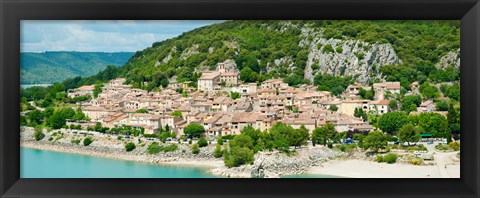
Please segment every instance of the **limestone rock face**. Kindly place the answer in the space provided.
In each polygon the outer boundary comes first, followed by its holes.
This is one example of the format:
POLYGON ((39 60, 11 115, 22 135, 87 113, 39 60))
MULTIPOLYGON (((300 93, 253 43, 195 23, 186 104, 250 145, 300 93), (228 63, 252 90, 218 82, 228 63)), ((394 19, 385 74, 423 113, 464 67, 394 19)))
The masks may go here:
POLYGON ((304 73, 304 77, 312 82, 313 82, 314 76, 319 73, 325 73, 333 75, 348 76, 348 75, 357 76, 357 81, 364 82, 370 77, 375 74, 374 70, 377 70, 383 66, 388 65, 396 65, 402 63, 392 46, 388 42, 387 44, 369 43, 357 40, 332 39, 327 39, 323 38, 321 32, 316 32, 312 29, 304 28, 301 35, 305 38, 300 41, 299 46, 308 47, 309 53, 306 67, 304 73))
POLYGON ((223 62, 225 66, 226 69, 230 69, 231 72, 239 72, 239 70, 238 70, 236 62, 232 59, 228 59, 223 62))
POLYGON ((458 50, 451 51, 449 52, 440 59, 440 61, 434 66, 438 69, 445 69, 449 67, 453 67, 458 70, 460 67, 460 49, 456 49, 458 50))

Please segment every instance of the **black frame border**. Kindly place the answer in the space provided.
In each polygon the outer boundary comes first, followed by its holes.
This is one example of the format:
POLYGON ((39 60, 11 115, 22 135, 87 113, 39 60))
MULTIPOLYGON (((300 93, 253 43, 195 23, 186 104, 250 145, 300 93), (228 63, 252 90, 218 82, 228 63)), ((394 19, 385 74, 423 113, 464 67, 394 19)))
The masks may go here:
POLYGON ((0 132, 0 197, 156 197, 160 196, 173 197, 293 197, 297 196, 310 197, 479 197, 480 161, 479 151, 480 73, 480 3, 476 0, 297 0, 176 0, 141 0, 137 1, 131 0, 0 0, 0 132), (34 20, 36 19, 78 19, 87 20, 126 19, 255 19, 434 19, 461 20, 461 122, 462 134, 461 179, 19 179, 19 88, 20 20, 34 20))

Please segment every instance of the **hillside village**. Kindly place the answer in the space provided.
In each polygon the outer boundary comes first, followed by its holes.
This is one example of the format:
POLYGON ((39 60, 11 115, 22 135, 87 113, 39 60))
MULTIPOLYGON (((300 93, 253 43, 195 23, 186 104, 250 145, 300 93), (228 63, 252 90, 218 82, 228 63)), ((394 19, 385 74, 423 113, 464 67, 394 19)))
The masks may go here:
MULTIPOLYGON (((324 125, 328 122, 333 123, 337 132, 353 131, 360 132, 372 131, 374 127, 365 120, 354 116, 357 108, 367 112, 380 115, 391 111, 388 105, 389 101, 384 99, 385 94, 400 94, 400 82, 392 82, 374 83, 372 87, 366 87, 359 84, 349 86, 339 98, 326 91, 317 91, 317 86, 304 84, 297 87, 290 86, 281 79, 272 79, 259 83, 240 83, 239 78, 239 73, 230 67, 226 67, 224 63, 218 63, 216 70, 203 72, 197 83, 197 87, 192 87, 190 82, 178 83, 172 82, 164 89, 159 92, 149 92, 126 85, 124 78, 118 78, 104 84, 102 90, 98 97, 88 101, 77 103, 88 118, 89 122, 81 121, 68 121, 66 126, 75 125, 81 125, 84 130, 99 123, 104 127, 112 128, 126 126, 142 130, 146 134, 153 134, 167 128, 178 137, 184 136, 183 128, 192 123, 200 124, 206 129, 205 137, 215 137, 227 135, 238 135, 246 125, 262 131, 267 130, 277 122, 281 122, 298 129, 303 125, 311 132, 316 128, 324 125), (375 93, 374 100, 360 99, 358 93, 361 88, 367 90, 374 89, 375 93), (232 97, 234 93, 238 93, 236 97, 232 97), (183 90, 180 94, 177 90, 183 90), (173 112, 181 112, 174 115, 173 112)), ((83 86, 73 90, 69 90, 68 97, 76 97, 84 95, 93 94, 94 86, 83 86)), ((431 112, 435 110, 435 104, 430 100, 422 102, 416 113, 423 112, 431 112)), ((412 90, 418 87, 418 83, 412 83, 412 90)), ((437 112, 445 116, 447 112, 437 112)))

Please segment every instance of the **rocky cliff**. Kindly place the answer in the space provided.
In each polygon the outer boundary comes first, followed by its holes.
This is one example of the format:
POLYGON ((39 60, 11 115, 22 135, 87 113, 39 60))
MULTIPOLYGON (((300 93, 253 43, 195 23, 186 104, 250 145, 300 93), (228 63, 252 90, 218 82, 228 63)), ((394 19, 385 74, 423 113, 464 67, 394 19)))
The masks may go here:
POLYGON ((385 65, 396 65, 402 63, 392 46, 388 43, 384 44, 373 44, 357 40, 326 39, 322 37, 322 32, 307 28, 302 31, 303 40, 300 42, 300 46, 308 47, 309 51, 308 59, 306 67, 304 71, 304 77, 312 82, 315 75, 319 73, 327 73, 332 75, 351 76, 357 76, 357 80, 360 82, 365 82, 373 75, 377 75, 374 77, 380 77, 376 71, 381 67, 385 65))
POLYGON ((445 69, 449 67, 453 67, 458 70, 460 67, 460 49, 456 49, 458 50, 451 51, 449 52, 445 55, 440 58, 440 61, 434 66, 438 69, 445 69))

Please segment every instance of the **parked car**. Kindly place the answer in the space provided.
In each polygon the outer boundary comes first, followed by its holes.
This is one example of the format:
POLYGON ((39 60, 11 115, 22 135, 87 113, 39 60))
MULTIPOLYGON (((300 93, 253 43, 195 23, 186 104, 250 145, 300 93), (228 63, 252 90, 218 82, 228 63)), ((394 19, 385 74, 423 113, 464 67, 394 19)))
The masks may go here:
POLYGON ((433 141, 429 141, 430 142, 426 143, 430 145, 434 143, 433 141))
POLYGON ((352 139, 351 138, 347 138, 345 141, 346 144, 349 144, 353 143, 352 139))

